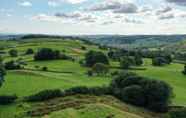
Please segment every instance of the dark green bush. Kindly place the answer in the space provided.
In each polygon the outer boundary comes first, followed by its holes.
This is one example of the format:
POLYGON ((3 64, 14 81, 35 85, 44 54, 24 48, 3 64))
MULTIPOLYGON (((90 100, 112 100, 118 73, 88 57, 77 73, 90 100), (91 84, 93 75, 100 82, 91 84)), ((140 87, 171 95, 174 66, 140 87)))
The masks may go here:
POLYGON ((34 102, 48 100, 54 98, 59 97, 63 95, 63 92, 61 90, 57 89, 53 90, 45 90, 33 95, 26 97, 25 100, 30 102, 34 102))
POLYGON ((11 95, 13 96, 0 96, 0 105, 5 105, 9 104, 14 103, 14 102, 17 98, 17 96, 15 95, 11 95))

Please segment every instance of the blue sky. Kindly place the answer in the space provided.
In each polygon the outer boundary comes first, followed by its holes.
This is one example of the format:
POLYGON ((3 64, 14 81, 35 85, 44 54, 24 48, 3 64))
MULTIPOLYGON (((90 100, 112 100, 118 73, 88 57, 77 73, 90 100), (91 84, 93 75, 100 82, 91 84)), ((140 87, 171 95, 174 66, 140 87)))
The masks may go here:
POLYGON ((0 0, 0 33, 25 33, 58 34, 62 35, 83 34, 121 34, 125 35, 132 34, 186 34, 186 0, 0 0))

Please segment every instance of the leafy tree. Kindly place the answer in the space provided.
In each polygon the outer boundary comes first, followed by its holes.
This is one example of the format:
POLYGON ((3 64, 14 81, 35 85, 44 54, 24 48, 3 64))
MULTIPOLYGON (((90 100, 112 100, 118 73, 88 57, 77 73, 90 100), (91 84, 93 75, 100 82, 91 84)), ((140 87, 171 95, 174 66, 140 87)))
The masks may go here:
POLYGON ((152 65, 155 66, 162 66, 166 64, 167 64, 167 60, 165 58, 161 57, 156 57, 152 59, 152 65))
POLYGON ((18 51, 14 49, 10 49, 12 50, 8 50, 10 51, 8 52, 11 57, 17 57, 18 55, 18 51))
POLYGON ((98 75, 104 75, 108 73, 109 71, 109 67, 107 65, 100 63, 96 63, 92 68, 93 72, 97 74, 98 75))
POLYGON ((120 60, 120 65, 122 69, 128 69, 133 65, 135 65, 135 62, 134 58, 126 56, 124 57, 120 60))
POLYGON ((143 60, 141 56, 137 53, 136 53, 134 57, 135 63, 135 65, 139 66, 143 64, 143 60))
POLYGON ((90 52, 86 53, 85 58, 85 65, 89 67, 91 67, 95 64, 98 63, 102 63, 108 65, 109 63, 109 61, 107 57, 104 53, 95 51, 88 51, 90 52))
POLYGON ((28 55, 33 54, 34 53, 33 49, 30 48, 26 50, 25 54, 28 55))

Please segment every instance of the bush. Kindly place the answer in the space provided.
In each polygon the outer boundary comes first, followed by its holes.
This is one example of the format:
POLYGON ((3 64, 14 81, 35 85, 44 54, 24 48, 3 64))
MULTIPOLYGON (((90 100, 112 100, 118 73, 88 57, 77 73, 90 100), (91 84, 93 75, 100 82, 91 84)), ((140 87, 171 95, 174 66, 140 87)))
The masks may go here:
POLYGON ((8 50, 10 51, 8 52, 11 57, 17 57, 18 55, 18 54, 17 50, 14 49, 10 49, 12 50, 8 50))
POLYGON ((26 97, 25 100, 31 102, 43 101, 58 97, 62 96, 64 94, 60 91, 62 90, 56 89, 54 90, 45 90, 33 95, 26 97))
POLYGON ((170 118, 186 118, 186 108, 178 108, 180 109, 176 109, 172 110, 169 112, 170 118))
POLYGON ((88 70, 87 73, 88 76, 93 76, 93 71, 92 70, 88 70))
POLYGON ((14 61, 8 61, 10 62, 6 62, 5 65, 5 69, 9 70, 20 69, 21 69, 21 65, 14 61))
POLYGON ((84 50, 88 49, 84 46, 81 46, 82 51, 83 50, 84 50))
POLYGON ((42 71, 48 71, 48 66, 47 68, 46 66, 42 68, 42 71))
POLYGON ((144 91, 142 87, 138 85, 132 85, 130 86, 129 86, 123 89, 121 95, 122 93, 121 98, 122 100, 128 103, 135 105, 141 106, 145 106, 145 98, 144 91))
POLYGON ((30 48, 26 50, 25 54, 28 55, 33 54, 34 53, 33 49, 30 48))
POLYGON ((5 105, 13 103, 17 98, 17 96, 15 95, 11 95, 13 96, 0 96, 0 105, 5 105))
POLYGON ((109 61, 107 57, 104 53, 100 52, 92 51, 88 51, 90 52, 86 53, 85 58, 85 65, 89 67, 91 67, 95 64, 98 63, 102 63, 108 65, 109 63, 109 61))
POLYGON ((109 71, 109 67, 106 65, 101 63, 97 63, 92 67, 92 71, 98 75, 106 75, 109 71))

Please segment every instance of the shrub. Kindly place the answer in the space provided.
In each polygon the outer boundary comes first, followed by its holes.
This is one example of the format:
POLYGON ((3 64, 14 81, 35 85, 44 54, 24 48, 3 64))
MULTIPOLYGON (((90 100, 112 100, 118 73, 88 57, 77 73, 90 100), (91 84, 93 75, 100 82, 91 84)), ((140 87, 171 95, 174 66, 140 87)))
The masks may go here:
POLYGON ((172 110, 169 112, 170 118, 186 118, 186 108, 178 108, 180 109, 176 109, 172 110))
POLYGON ((109 63, 109 61, 107 57, 104 53, 95 51, 88 51, 90 52, 86 53, 85 58, 85 65, 89 67, 91 67, 95 64, 98 63, 102 63, 108 65, 109 63))
POLYGON ((126 102, 134 105, 143 106, 145 105, 145 100, 146 102, 145 98, 144 91, 142 87, 138 85, 132 85, 130 86, 129 86, 123 89, 121 95, 122 93, 121 98, 122 100, 126 102))
POLYGON ((10 49, 12 50, 8 50, 10 51, 8 52, 11 57, 17 57, 18 55, 18 54, 17 50, 14 49, 10 49))
POLYGON ((9 70, 20 69, 21 69, 20 63, 19 65, 17 62, 13 61, 8 61, 10 62, 6 62, 5 65, 5 69, 9 70))
POLYGON ((17 96, 15 95, 11 95, 13 96, 0 96, 0 105, 5 105, 13 103, 17 98, 17 96))
POLYGON ((26 50, 25 54, 28 55, 33 54, 34 53, 33 49, 30 48, 26 50))
POLYGON ((25 100, 31 102, 43 101, 58 97, 62 96, 63 92, 62 94, 61 90, 57 89, 53 90, 45 90, 33 95, 26 97, 25 100))
POLYGON ((48 71, 48 66, 47 68, 46 66, 42 68, 42 71, 48 71))
POLYGON ((101 63, 97 63, 92 67, 92 71, 98 75, 106 75, 109 71, 109 67, 106 65, 101 63))

